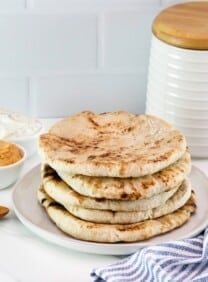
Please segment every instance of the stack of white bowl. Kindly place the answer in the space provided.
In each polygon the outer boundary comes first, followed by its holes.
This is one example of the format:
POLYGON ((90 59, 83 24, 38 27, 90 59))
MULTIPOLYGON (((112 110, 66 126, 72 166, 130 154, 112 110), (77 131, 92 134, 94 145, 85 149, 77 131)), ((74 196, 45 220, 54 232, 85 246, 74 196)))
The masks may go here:
POLYGON ((190 50, 179 48, 167 44, 159 40, 153 35, 149 67, 149 71, 147 91, 146 109, 146 113, 158 116, 170 122, 174 126, 183 132, 187 138, 188 143, 193 157, 208 157, 208 51, 190 50))

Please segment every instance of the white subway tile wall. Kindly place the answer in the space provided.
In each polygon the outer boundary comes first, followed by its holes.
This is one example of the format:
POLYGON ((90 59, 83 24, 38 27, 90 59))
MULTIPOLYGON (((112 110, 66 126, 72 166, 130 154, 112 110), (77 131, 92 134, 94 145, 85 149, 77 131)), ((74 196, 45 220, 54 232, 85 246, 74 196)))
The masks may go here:
MULTIPOLYGON (((78 111, 89 110, 97 112, 102 112, 107 109, 108 111, 121 110, 129 110, 141 112, 143 109, 143 99, 142 95, 138 95, 138 89, 141 89, 140 81, 140 76, 144 80, 146 75, 141 73, 139 74, 129 74, 131 75, 123 74, 85 74, 41 77, 34 79, 32 83, 34 92, 33 99, 31 102, 31 113, 35 115, 38 111, 43 117, 47 117, 50 110, 50 116, 59 116, 65 114, 72 114, 78 111)), ((145 89, 142 89, 142 92, 145 93, 145 89)))
POLYGON ((78 111, 91 110, 98 112, 110 111, 123 109, 135 113, 144 112, 145 107, 146 83, 151 34, 151 24, 156 14, 167 5, 185 1, 159 0, 0 0, 0 107, 9 108, 36 116, 43 117, 59 117, 69 115, 78 111))
POLYGON ((1 76, 0 79, 0 107, 7 108, 15 109, 15 110, 26 113, 29 113, 29 106, 28 101, 29 103, 28 94, 28 79, 25 77, 6 77, 1 76))
MULTIPOLYGON (((183 3, 187 2, 191 2, 193 0, 182 0, 184 1, 178 0, 161 0, 163 6, 167 7, 168 6, 176 4, 183 2, 183 3)), ((199 2, 202 0, 194 0, 194 2, 199 2)), ((206 1, 208 0, 203 0, 206 1)))
POLYGON ((26 1, 28 0, 0 0, 0 12, 1 10, 18 11, 24 9, 26 6, 26 1))

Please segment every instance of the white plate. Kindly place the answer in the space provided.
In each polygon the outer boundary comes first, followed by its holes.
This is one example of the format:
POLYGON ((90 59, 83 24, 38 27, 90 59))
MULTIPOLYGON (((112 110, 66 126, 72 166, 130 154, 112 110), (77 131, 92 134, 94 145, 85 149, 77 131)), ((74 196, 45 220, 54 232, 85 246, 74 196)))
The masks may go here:
POLYGON ((108 243, 97 243, 78 240, 66 235, 57 228, 48 217, 45 210, 39 204, 37 200, 36 193, 38 187, 40 183, 40 166, 37 166, 29 172, 15 185, 13 193, 13 205, 17 216, 24 225, 39 236, 51 242, 61 246, 83 252, 113 255, 126 255, 134 252, 140 248, 154 244, 161 243, 184 238, 193 237, 204 229, 208 224, 208 207, 207 203, 208 195, 208 179, 200 170, 193 166, 190 176, 191 181, 195 190, 197 199, 197 208, 196 212, 186 224, 179 228, 163 235, 158 236, 146 241, 134 243, 116 243, 112 244, 108 243))

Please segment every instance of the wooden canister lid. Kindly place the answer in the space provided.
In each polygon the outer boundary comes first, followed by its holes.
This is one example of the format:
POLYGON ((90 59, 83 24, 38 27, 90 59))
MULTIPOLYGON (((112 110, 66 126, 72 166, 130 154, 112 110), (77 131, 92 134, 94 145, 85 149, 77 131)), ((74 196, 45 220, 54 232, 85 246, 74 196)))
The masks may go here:
POLYGON ((208 50, 208 1, 206 2, 192 2, 184 3, 172 6, 160 12, 160 14, 154 19, 152 27, 153 34, 160 40, 168 44, 182 48, 198 50, 208 50))

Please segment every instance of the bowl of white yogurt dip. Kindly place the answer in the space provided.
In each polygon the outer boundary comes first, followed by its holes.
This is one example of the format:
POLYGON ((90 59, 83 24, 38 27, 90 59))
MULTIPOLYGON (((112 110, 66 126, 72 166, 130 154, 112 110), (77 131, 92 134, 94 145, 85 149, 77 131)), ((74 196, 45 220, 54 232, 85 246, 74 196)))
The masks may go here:
POLYGON ((37 119, 17 112, 10 110, 4 109, 0 109, 0 139, 7 140, 14 143, 18 144, 23 147, 26 151, 28 157, 32 156, 37 150, 37 139, 40 134, 42 131, 42 123, 37 119))

